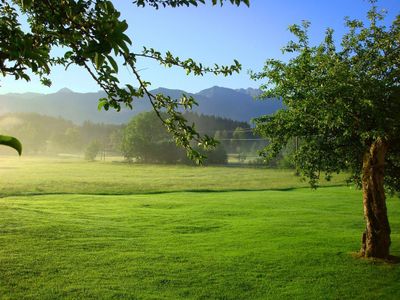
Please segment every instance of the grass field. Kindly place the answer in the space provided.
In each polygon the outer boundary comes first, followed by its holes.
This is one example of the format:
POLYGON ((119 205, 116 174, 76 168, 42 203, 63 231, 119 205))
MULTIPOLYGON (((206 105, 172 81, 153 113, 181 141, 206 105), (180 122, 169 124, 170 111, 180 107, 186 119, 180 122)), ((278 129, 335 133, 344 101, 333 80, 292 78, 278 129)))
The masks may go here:
MULTIPOLYGON (((285 299, 400 299, 400 265, 356 259, 351 254, 359 249, 363 225, 361 192, 343 184, 343 175, 315 190, 310 189, 289 171, 243 168, 127 165, 119 163, 101 162, 89 163, 73 159, 16 158, 2 157, 0 161, 0 295, 1 299, 285 299)), ((388 207, 392 229, 392 254, 400 257, 400 202, 398 198, 388 198, 388 207)))
MULTIPOLYGON (((121 195, 141 193, 155 193, 179 191, 246 191, 280 189, 288 189, 308 186, 307 182, 301 182, 298 177, 293 176, 293 170, 280 170, 268 171, 264 169, 233 167, 201 167, 165 165, 140 165, 117 162, 86 162, 81 159, 39 158, 32 158, 28 157, 14 158, 0 156, 0 176, 1 180, 0 195, 15 195, 61 193, 84 194, 117 194, 121 195)), ((343 185, 345 176, 337 176, 327 185, 343 185)))

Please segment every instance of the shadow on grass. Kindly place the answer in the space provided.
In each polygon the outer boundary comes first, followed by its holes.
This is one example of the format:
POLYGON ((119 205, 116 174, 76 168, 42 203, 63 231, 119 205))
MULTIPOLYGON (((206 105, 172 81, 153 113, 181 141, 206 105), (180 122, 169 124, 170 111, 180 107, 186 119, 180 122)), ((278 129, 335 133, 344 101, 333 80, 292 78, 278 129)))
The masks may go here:
POLYGON ((360 252, 354 252, 350 254, 353 258, 362 260, 375 264, 386 264, 395 265, 400 264, 400 256, 389 255, 389 257, 385 259, 379 258, 366 257, 362 256, 360 252))
MULTIPOLYGON (((312 190, 312 188, 308 186, 304 186, 302 187, 287 187, 277 188, 255 189, 245 189, 241 188, 235 189, 236 188, 228 189, 192 189, 172 190, 150 191, 142 191, 121 193, 115 192, 97 192, 93 193, 77 192, 25 192, 9 194, 0 194, 0 198, 15 197, 43 196, 52 195, 73 195, 114 196, 146 195, 170 194, 173 193, 217 193, 240 192, 257 192, 270 191, 287 192, 299 190, 303 190, 307 189, 312 190)), ((336 185, 321 186, 317 188, 320 189, 340 187, 345 187, 350 185, 344 184, 334 184, 336 185)))

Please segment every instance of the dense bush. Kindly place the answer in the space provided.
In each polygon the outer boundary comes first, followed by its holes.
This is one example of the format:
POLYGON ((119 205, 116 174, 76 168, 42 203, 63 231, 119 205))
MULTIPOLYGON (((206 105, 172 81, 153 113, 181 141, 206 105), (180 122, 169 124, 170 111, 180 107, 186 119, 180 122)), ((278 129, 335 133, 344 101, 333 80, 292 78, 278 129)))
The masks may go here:
POLYGON ((101 148, 101 144, 96 140, 94 140, 90 142, 85 151, 84 156, 86 160, 90 161, 94 161, 99 152, 101 148))
MULTIPOLYGON (((128 124, 123 132, 122 145, 122 151, 125 158, 129 161, 134 160, 138 162, 149 163, 178 163, 193 164, 187 157, 184 150, 176 145, 157 116, 154 112, 146 112, 140 114, 132 119, 128 124)), ((207 157, 206 164, 223 164, 227 163, 227 154, 223 147, 219 145, 216 149, 208 151, 202 151, 207 157)), ((197 150, 201 152, 198 148, 197 150)))

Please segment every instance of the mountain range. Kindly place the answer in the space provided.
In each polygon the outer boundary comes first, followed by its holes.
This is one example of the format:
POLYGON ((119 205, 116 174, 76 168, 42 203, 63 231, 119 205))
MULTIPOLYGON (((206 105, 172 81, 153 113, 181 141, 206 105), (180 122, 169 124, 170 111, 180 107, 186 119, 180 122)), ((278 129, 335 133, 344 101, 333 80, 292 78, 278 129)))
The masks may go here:
MULTIPOLYGON (((20 94, 16 93, 12 93, 0 95, 0 115, 8 113, 31 112, 57 117, 61 117, 79 124, 87 120, 94 122, 101 123, 121 124, 127 122, 135 115, 141 112, 151 110, 151 106, 148 100, 139 98, 133 101, 133 110, 122 108, 120 112, 111 109, 108 111, 97 111, 98 99, 105 97, 105 93, 102 91, 91 93, 78 93, 66 88, 64 88, 55 93, 49 94, 27 93, 20 94)), ((162 93, 173 98, 177 98, 184 94, 193 96, 199 105, 192 110, 201 114, 212 115, 239 121, 249 122, 253 118, 263 115, 273 113, 282 107, 281 101, 272 99, 261 101, 253 98, 261 93, 259 90, 251 88, 245 89, 232 89, 215 86, 194 94, 179 90, 160 88, 151 91, 154 93, 162 93)))

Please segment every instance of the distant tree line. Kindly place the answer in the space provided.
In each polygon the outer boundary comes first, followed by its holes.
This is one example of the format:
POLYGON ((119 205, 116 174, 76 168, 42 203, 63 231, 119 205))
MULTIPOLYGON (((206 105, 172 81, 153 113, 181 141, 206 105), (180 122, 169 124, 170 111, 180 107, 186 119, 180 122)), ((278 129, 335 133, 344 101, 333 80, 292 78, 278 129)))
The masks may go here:
MULTIPOLYGON (((0 128, 4 133, 18 137, 24 146, 24 153, 31 155, 51 155, 63 153, 74 154, 82 154, 91 142, 96 141, 100 146, 98 151, 105 151, 115 153, 120 153, 120 137, 122 133, 123 126, 118 125, 95 123, 87 121, 80 125, 75 124, 72 122, 59 117, 59 118, 32 113, 17 113, 13 114, 7 114, 0 117, 0 128)), ((8 151, 3 149, 1 151, 8 151)))
MULTIPOLYGON (((83 155, 86 160, 102 159, 108 156, 124 156, 127 161, 145 163, 173 163, 194 164, 187 158, 186 151, 176 146, 175 142, 153 111, 134 116, 128 124, 120 125, 97 123, 86 121, 79 125, 65 119, 32 113, 17 113, 0 116, 0 130, 6 134, 18 137, 24 145, 24 152, 29 155, 53 155, 62 154, 83 155)), ((208 151, 202 150, 195 144, 191 145, 207 157, 206 164, 226 164, 229 158, 231 163, 265 165, 257 151, 266 146, 267 142, 254 133, 249 123, 213 116, 190 113, 185 113, 185 117, 190 123, 194 123, 197 131, 204 135, 216 138, 220 142, 216 148, 208 151)), ((295 147, 289 143, 277 158, 269 162, 267 166, 287 168, 293 167, 291 154, 295 147)), ((11 150, 1 149, 3 153, 11 150)))

